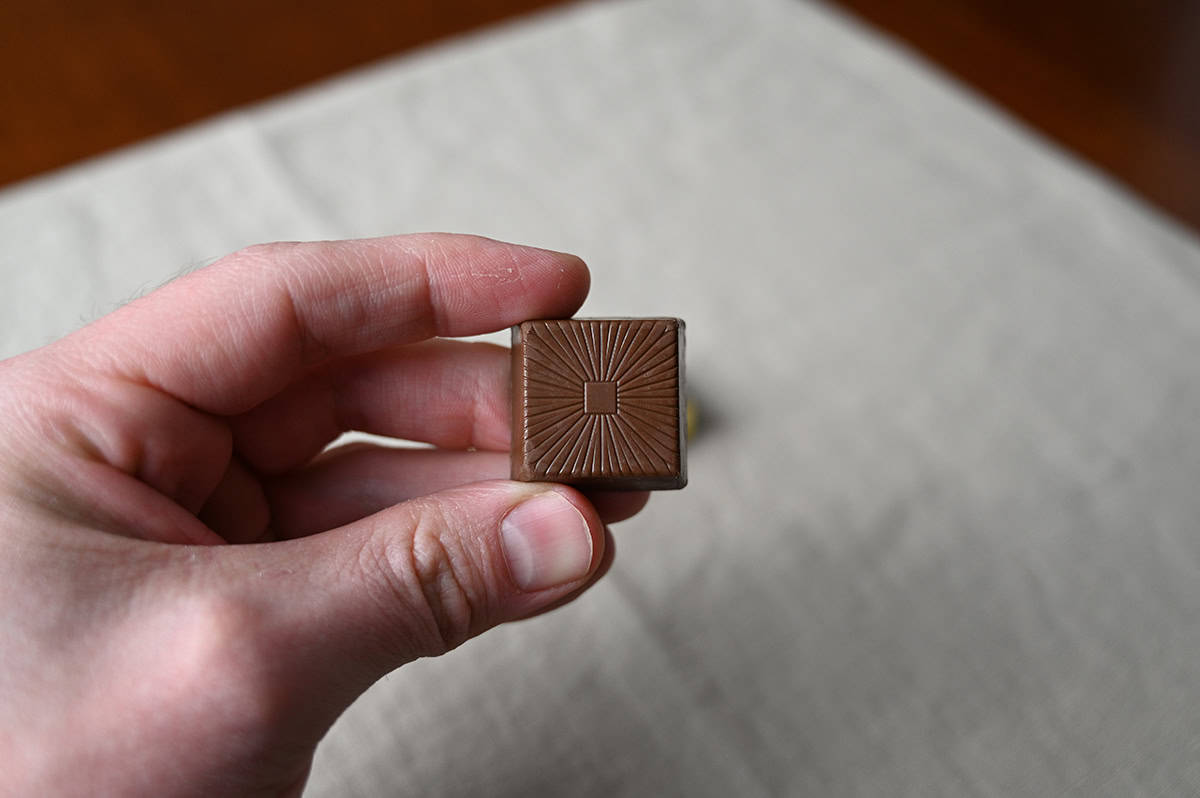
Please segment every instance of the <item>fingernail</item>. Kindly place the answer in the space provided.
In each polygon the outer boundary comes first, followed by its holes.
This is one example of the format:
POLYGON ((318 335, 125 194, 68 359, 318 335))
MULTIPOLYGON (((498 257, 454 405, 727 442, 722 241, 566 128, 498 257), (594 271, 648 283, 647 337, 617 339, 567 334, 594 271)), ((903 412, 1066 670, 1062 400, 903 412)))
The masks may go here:
POLYGON ((501 536, 505 558, 514 582, 524 591, 530 592, 544 589, 580 579, 588 573, 592 557, 592 537, 583 515, 565 498, 554 491, 536 495, 511 510, 501 524, 501 536))

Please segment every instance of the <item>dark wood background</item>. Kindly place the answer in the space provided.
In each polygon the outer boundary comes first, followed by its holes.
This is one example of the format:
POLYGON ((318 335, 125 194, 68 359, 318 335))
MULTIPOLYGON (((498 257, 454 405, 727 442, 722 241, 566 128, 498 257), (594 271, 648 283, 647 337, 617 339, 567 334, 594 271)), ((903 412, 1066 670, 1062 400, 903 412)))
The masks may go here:
MULTIPOLYGON (((559 0, 244 0, 15 0, 0 6, 0 184, 12 182, 383 57, 541 8, 564 4, 559 0)), ((1200 231, 1200 0, 830 0, 899 39, 1031 125, 1096 164, 1184 222, 1200 231)))

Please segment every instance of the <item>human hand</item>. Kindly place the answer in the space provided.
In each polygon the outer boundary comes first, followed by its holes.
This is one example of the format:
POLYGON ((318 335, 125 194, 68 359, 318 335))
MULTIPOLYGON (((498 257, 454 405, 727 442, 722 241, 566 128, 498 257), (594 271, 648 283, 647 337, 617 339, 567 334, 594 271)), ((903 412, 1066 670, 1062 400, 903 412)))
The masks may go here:
POLYGON ((51 345, 0 364, 0 794, 299 794, 317 742, 343 709, 380 676, 417 657, 440 654, 499 623, 529 616, 569 600, 597 579, 612 558, 605 524, 638 512, 646 494, 610 494, 591 501, 568 487, 507 482, 509 429, 507 349, 428 338, 489 332, 529 318, 570 316, 587 295, 588 270, 573 256, 464 236, 422 235, 371 240, 254 246, 176 281, 51 345), (393 449, 357 443, 321 453, 342 431, 353 429, 429 443, 436 449, 393 449))

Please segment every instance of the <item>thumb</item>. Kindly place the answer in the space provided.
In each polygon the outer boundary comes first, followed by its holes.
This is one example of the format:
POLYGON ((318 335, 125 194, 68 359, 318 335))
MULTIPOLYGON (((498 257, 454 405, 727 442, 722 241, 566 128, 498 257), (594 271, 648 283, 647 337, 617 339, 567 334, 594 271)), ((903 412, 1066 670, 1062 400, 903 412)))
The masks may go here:
POLYGON ((221 561, 204 570, 211 589, 225 599, 240 594, 239 604, 253 606, 255 648, 271 661, 273 678, 303 691, 316 689, 344 707, 362 690, 391 670, 414 659, 444 653, 497 624, 522 618, 567 600, 597 575, 606 547, 605 529, 592 505, 580 494, 567 486, 493 481, 448 490, 399 504, 347 526, 305 538, 258 545, 219 547, 204 550, 221 561), (334 699, 340 688, 351 693, 334 699))
POLYGON ((348 615, 363 624, 362 632, 388 644, 391 668, 418 657, 442 654, 500 623, 525 617, 561 600, 584 585, 597 566, 605 546, 604 528, 589 502, 570 488, 497 481, 451 490, 410 501, 332 534, 328 542, 353 561, 339 568, 342 596, 333 598, 337 617, 331 623, 344 623, 348 615), (347 569, 355 578, 345 580, 347 569))

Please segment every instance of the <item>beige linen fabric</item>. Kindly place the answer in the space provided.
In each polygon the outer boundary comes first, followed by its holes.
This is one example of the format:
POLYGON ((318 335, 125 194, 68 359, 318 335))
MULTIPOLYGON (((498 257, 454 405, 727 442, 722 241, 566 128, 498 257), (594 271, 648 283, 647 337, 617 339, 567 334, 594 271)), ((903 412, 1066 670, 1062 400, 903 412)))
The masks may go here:
POLYGON ((576 6, 358 72, 0 194, 0 355, 47 341, 180 271, 255 241, 448 229, 579 252, 594 268, 588 315, 679 315, 688 321, 688 371, 705 423, 691 450, 689 489, 657 497, 641 517, 617 528, 618 560, 610 576, 576 606, 490 634, 437 661, 420 661, 386 678, 345 714, 320 750, 308 791, 312 796, 755 795, 869 796, 1180 795, 1200 791, 1200 249, 1194 239, 885 41, 823 7, 793 0, 639 0, 576 6))

